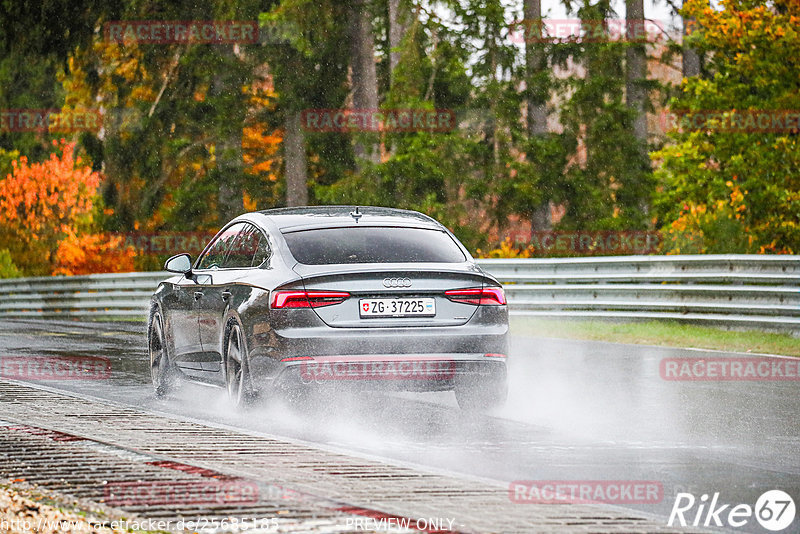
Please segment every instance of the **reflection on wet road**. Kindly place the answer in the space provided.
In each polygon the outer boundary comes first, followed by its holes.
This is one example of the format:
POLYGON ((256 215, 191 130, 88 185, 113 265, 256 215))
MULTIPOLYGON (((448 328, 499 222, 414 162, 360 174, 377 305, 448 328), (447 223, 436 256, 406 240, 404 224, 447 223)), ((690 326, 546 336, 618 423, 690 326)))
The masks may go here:
MULTIPOLYGON (((276 399, 263 401, 243 414, 231 411, 220 390, 199 386, 185 387, 176 399, 157 401, 152 394, 144 344, 144 326, 137 323, 86 323, 53 321, 7 321, 0 323, 0 356, 100 356, 111 360, 111 379, 47 382, 48 386, 150 409, 309 442, 346 451, 504 482, 519 480, 649 480, 663 483, 664 501, 657 505, 625 505, 662 516, 665 522, 678 492, 719 494, 722 502, 752 504, 766 490, 780 488, 800 502, 800 461, 796 452, 800 443, 800 398, 797 381, 679 382, 662 380, 658 364, 663 357, 727 356, 721 353, 604 343, 513 336, 509 362, 511 377, 509 402, 503 410, 489 417, 466 414, 458 409, 452 393, 340 395, 315 404, 312 409, 300 410, 276 399)), ((737 532, 760 532, 754 520, 737 532)))

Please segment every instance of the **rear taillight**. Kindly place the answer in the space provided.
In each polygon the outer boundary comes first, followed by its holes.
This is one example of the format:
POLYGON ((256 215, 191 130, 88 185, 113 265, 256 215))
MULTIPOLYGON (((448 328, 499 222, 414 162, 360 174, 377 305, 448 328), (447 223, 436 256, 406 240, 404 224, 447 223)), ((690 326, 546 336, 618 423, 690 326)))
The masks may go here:
POLYGON ((341 303, 351 296, 349 293, 336 291, 322 291, 285 290, 273 292, 271 304, 271 309, 302 308, 317 308, 341 303))
POLYGON ((470 288, 451 290, 445 291, 445 296, 451 301, 476 305, 506 305, 506 300, 503 289, 499 287, 488 287, 486 288, 470 288))
POLYGON ((304 361, 309 361, 314 360, 314 358, 309 356, 297 356, 295 357, 289 357, 283 358, 282 357, 281 362, 285 362, 304 361))

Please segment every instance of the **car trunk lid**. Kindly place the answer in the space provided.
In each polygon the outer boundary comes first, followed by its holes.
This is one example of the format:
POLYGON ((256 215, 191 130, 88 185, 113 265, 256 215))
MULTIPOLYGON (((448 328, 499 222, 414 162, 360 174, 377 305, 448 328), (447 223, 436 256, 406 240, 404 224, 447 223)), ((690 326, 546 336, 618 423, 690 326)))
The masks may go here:
POLYGON ((312 298, 312 307, 321 320, 331 327, 352 328, 366 328, 424 326, 452 326, 464 324, 473 316, 477 309, 475 304, 454 301, 445 295, 445 291, 466 288, 482 288, 487 282, 484 275, 474 267, 454 268, 452 264, 389 265, 385 264, 356 266, 349 265, 306 266, 298 263, 294 270, 301 276, 306 292, 315 297, 320 305, 315 305, 312 298), (325 299, 326 292, 339 297, 325 299))

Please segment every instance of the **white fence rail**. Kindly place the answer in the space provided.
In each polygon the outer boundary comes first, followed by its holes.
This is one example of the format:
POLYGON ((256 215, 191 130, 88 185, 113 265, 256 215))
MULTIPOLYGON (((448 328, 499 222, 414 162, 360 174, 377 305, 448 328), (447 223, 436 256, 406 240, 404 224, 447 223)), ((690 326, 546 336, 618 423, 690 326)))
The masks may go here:
MULTIPOLYGON (((503 259, 479 260, 479 264, 504 284, 512 314, 529 316, 634 319, 671 319, 694 322, 800 332, 800 256, 728 255, 705 255, 701 256, 646 256, 534 259, 503 259)), ((30 317, 112 319, 141 319, 145 317, 150 296, 167 272, 106 274, 69 277, 48 277, 0 280, 0 317, 30 317)))
POLYGON ((480 265, 504 284, 512 313, 531 316, 636 319, 668 319, 692 322, 800 332, 800 256, 731 255, 644 256, 501 260, 482 260, 480 265))

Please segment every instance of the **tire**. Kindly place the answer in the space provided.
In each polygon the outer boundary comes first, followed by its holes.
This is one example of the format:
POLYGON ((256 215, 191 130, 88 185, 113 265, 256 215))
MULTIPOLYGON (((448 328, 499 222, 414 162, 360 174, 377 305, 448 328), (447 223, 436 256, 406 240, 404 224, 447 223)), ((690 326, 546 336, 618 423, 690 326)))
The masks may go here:
POLYGON ((148 349, 150 361, 151 380, 153 384, 156 397, 162 399, 167 397, 177 389, 179 381, 178 373, 170 358, 165 336, 163 319, 159 311, 154 310, 151 314, 148 330, 148 349))
POLYGON ((249 368, 247 350, 240 327, 237 323, 231 323, 227 330, 224 360, 225 384, 228 398, 236 409, 251 404, 256 398, 252 385, 249 368))
POLYGON ((454 392, 459 406, 462 410, 472 412, 487 413, 500 408, 504 406, 507 400, 508 388, 506 380, 496 381, 471 381, 458 383, 455 385, 454 392))

